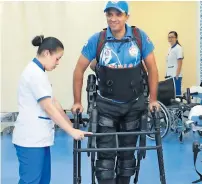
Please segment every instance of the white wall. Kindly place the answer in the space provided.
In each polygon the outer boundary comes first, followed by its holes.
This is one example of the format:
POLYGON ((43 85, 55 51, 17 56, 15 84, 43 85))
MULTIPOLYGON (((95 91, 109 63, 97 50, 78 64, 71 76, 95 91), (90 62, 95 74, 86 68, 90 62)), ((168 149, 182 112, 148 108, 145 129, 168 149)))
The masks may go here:
MULTIPOLYGON (((70 109, 73 103, 72 84, 73 71, 83 45, 92 34, 106 26, 104 13, 103 15, 104 2, 27 2, 14 2, 4 2, 3 4, 2 27, 1 25, 2 33, 2 88, 1 93, 2 95, 1 112, 10 111, 8 112, 17 111, 17 87, 19 78, 22 71, 27 64, 36 54, 37 48, 32 46, 30 42, 35 35, 44 34, 46 38, 48 36, 53 36, 59 38, 63 43, 65 48, 65 52, 59 67, 54 71, 49 74, 50 80, 53 86, 54 93, 57 98, 65 109, 70 109)), ((83 94, 82 92, 85 110, 87 105, 87 97, 85 92, 87 76, 90 71, 89 69, 85 75, 83 94)))
MULTIPOLYGON (((105 1, 98 1, 80 2, 82 1, 70 2, 36 2, 15 1, 13 2, 4 2, 2 12, 0 24, 1 30, 1 79, 1 96, 2 100, 1 105, 1 111, 17 111, 17 87, 19 78, 22 71, 27 64, 36 54, 36 48, 31 45, 31 40, 36 35, 43 34, 46 36, 54 36, 60 39, 63 43, 65 47, 65 52, 59 67, 54 71, 49 74, 50 80, 53 86, 54 93, 57 98, 65 109, 70 109, 73 103, 72 84, 73 71, 83 45, 91 35, 98 31, 102 30, 106 25, 105 17, 103 11, 105 1)), ((197 2, 150 2, 130 1, 130 8, 131 14, 129 22, 132 25, 136 25, 146 31, 152 39, 155 45, 157 62, 161 78, 163 78, 164 74, 165 56, 168 48, 167 37, 168 30, 173 29, 179 32, 180 41, 183 45, 185 51, 184 76, 184 88, 197 82, 195 73, 198 73, 199 65, 195 64, 200 60, 196 56, 198 53, 196 33, 198 29, 197 25, 198 21, 197 16, 197 2), (146 21, 145 17, 150 17, 151 24, 146 21), (159 9, 162 13, 159 17, 159 9), (141 15, 144 9, 144 16, 141 15), (191 70, 193 75, 189 75, 191 70), (159 28, 159 22, 162 22, 159 28), (173 10, 172 15, 169 13, 173 10)), ((87 103, 86 86, 87 76, 92 71, 88 70, 85 74, 83 93, 82 94, 83 104, 86 110, 87 103)))

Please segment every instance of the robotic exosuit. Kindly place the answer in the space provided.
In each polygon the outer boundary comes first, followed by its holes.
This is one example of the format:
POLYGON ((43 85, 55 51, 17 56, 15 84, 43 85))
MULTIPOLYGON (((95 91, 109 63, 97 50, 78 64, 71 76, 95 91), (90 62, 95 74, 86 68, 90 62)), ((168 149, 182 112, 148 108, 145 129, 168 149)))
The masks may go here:
MULTIPOLYGON (((96 98, 96 107, 98 111, 98 116, 97 133, 129 132, 139 131, 140 127, 142 114, 147 110, 146 98, 144 93, 145 79, 145 72, 143 66, 141 62, 134 67, 130 68, 111 68, 97 64, 96 69, 96 74, 98 81, 98 85, 99 93, 96 98)), ((115 152, 98 152, 97 156, 95 173, 99 184, 130 184, 130 177, 133 176, 136 170, 136 160, 134 155, 134 151, 123 151, 119 152, 113 151, 115 152)), ((97 148, 114 148, 115 144, 115 136, 107 135, 109 136, 98 137, 96 141, 97 145, 97 148)), ((138 136, 136 135, 125 135, 119 137, 119 147, 135 147, 137 142, 138 136)), ((128 42, 131 40, 123 40, 123 42, 128 42)))

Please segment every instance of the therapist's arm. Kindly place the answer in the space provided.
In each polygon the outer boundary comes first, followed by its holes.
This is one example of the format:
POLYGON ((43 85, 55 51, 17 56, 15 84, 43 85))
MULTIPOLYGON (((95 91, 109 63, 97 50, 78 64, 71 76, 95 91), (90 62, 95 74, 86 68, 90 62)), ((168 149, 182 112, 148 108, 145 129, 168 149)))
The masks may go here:
POLYGON ((182 66, 182 59, 179 59, 178 61, 178 65, 176 75, 177 79, 178 78, 181 72, 182 66))
POLYGON ((61 128, 73 137, 74 139, 79 140, 84 138, 84 135, 88 135, 93 134, 89 132, 85 132, 77 129, 72 128, 72 126, 70 126, 70 120, 66 120, 61 114, 57 108, 54 105, 51 98, 45 98, 39 102, 41 106, 53 121, 61 128))
POLYGON ((55 106, 63 117, 64 119, 65 117, 65 120, 70 124, 68 125, 72 126, 72 123, 68 117, 65 113, 64 110, 61 105, 56 99, 57 98, 53 98, 53 102, 55 106))

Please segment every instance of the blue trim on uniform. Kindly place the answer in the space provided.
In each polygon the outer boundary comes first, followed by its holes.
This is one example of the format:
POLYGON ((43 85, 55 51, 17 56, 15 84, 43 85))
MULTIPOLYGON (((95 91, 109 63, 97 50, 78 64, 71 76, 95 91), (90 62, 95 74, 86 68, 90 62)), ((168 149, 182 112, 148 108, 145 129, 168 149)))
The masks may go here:
POLYGON ((13 146, 15 146, 18 159, 19 163, 19 173, 20 179, 18 183, 19 184, 31 183, 34 184, 50 184, 51 174, 51 164, 50 147, 42 147, 38 148, 32 147, 24 147, 16 145, 13 146))
POLYGON ((179 58, 176 60, 180 60, 185 58, 179 58))
POLYGON ((46 117, 38 116, 38 118, 48 120, 52 120, 48 117, 46 117))
POLYGON ((44 99, 47 98, 51 98, 51 96, 45 96, 40 98, 36 101, 39 102, 44 99))
POLYGON ((174 44, 171 48, 174 48, 177 44, 178 43, 174 44))
POLYGON ((43 66, 37 58, 34 58, 33 61, 36 65, 37 63, 37 66, 43 70, 45 73, 45 68, 43 66))

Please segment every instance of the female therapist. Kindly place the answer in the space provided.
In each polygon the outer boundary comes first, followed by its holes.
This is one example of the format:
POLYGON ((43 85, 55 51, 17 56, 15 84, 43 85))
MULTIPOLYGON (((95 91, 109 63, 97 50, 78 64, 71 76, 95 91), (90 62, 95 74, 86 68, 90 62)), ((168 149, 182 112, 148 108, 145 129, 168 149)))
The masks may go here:
POLYGON ((176 91, 176 95, 179 96, 181 95, 181 91, 182 77, 182 61, 184 58, 183 54, 183 50, 178 40, 178 36, 177 32, 173 31, 170 31, 168 35, 168 40, 171 46, 169 49, 167 57, 167 61, 166 78, 168 78, 173 77, 175 81, 176 91))
POLYGON ((32 41, 33 46, 38 46, 37 55, 27 66, 24 70, 19 81, 18 94, 18 100, 19 114, 15 126, 13 134, 13 139, 12 141, 16 149, 17 156, 19 161, 19 173, 20 177, 19 184, 49 184, 51 176, 51 165, 50 148, 54 143, 54 123, 61 127, 64 131, 71 135, 74 139, 79 140, 83 139, 85 134, 91 134, 91 133, 78 130, 73 128, 70 121, 57 101, 53 96, 51 84, 48 79, 47 71, 53 71, 59 63, 60 59, 63 55, 64 49, 63 45, 57 38, 51 37, 44 38, 43 36, 36 36, 32 41))

